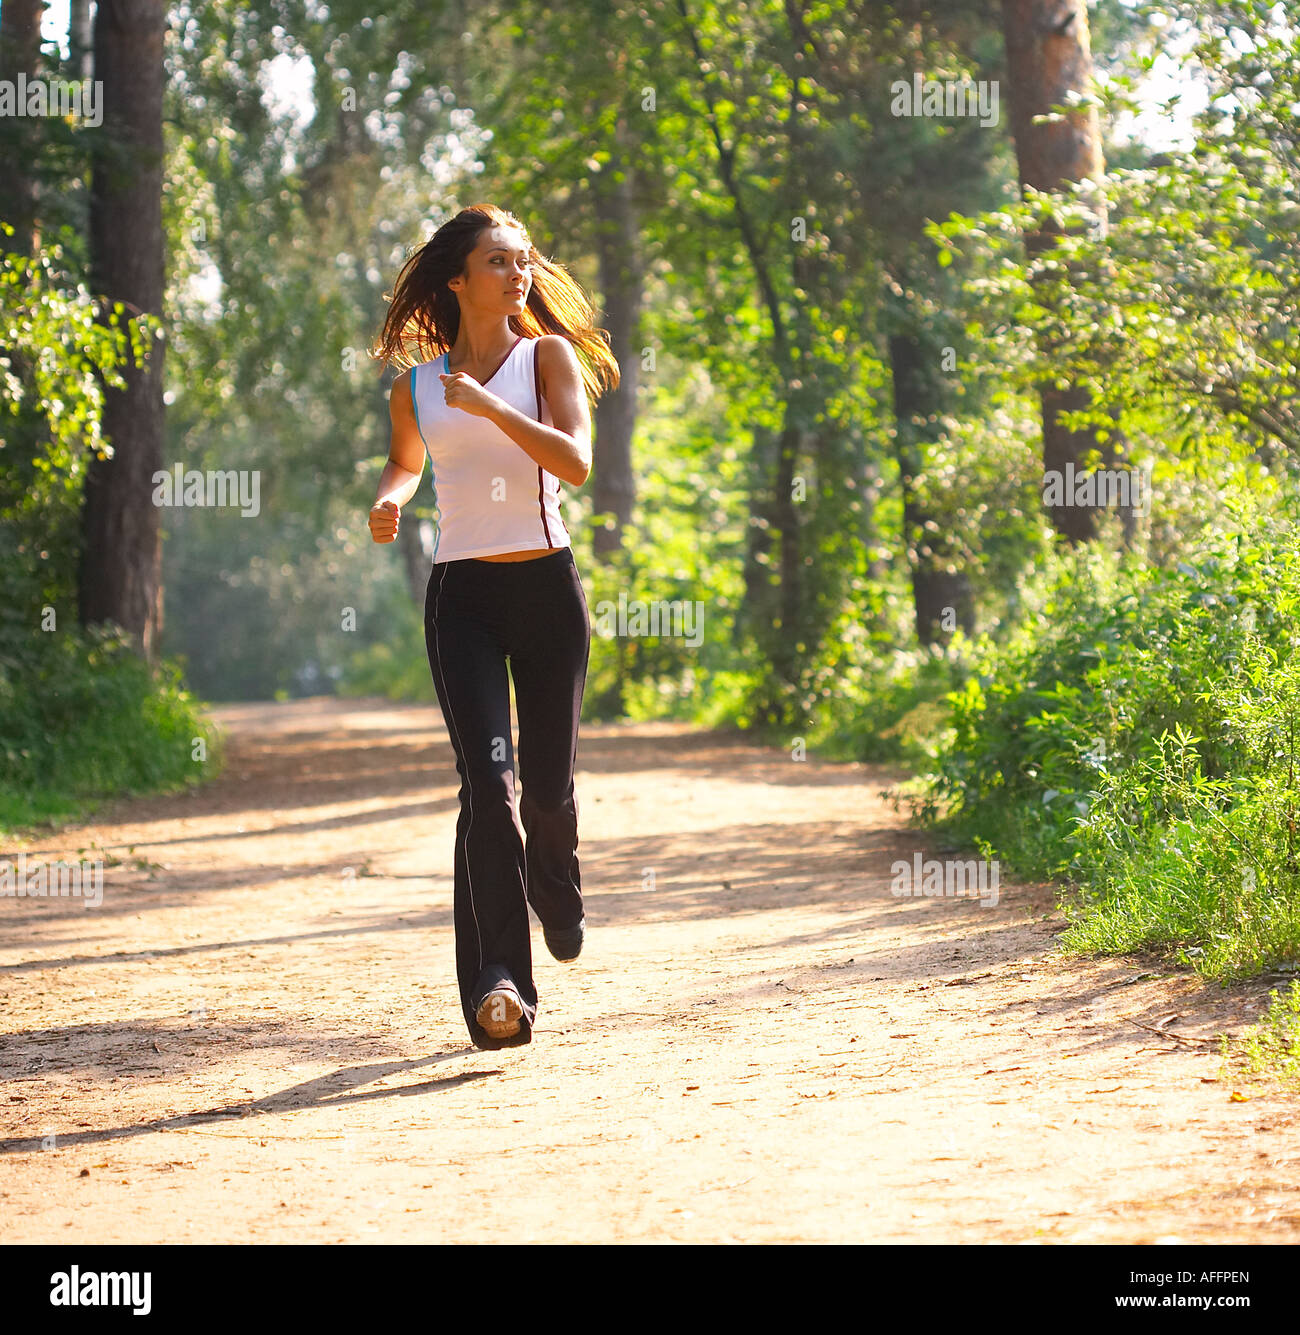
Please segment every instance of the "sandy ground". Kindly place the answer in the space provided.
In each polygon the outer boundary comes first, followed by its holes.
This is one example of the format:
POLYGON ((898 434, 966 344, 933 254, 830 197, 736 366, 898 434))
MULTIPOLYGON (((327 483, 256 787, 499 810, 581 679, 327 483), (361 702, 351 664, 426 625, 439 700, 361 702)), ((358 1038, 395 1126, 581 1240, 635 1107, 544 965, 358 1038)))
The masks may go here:
POLYGON ((880 794, 895 775, 870 767, 794 761, 781 752, 675 725, 584 727, 577 780, 589 937, 579 962, 555 963, 533 929, 540 1011, 533 1045, 489 1054, 469 1046, 454 986, 450 867, 457 798, 452 755, 436 708, 313 700, 217 710, 231 733, 227 773, 198 794, 115 803, 93 824, 4 849, 52 858, 106 858, 104 901, 0 899, 0 1241, 471 1241, 1295 1242, 1300 1239, 1300 1126, 1296 1099, 1226 1072, 1210 1039, 1257 1017, 1269 980, 1223 991, 1133 960, 1078 962, 1060 958, 1050 889, 1001 883, 999 903, 891 895, 891 863, 925 847, 880 794))

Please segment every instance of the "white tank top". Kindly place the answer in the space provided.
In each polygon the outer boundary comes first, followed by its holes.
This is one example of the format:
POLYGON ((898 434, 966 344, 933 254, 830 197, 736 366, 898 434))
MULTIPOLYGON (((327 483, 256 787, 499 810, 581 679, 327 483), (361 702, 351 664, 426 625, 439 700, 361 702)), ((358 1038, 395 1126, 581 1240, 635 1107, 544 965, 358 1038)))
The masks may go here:
MULTIPOLYGON (((410 384, 416 422, 431 463, 435 513, 434 564, 517 551, 569 547, 572 541, 560 513, 560 483, 492 421, 447 405, 441 374, 448 374, 449 353, 412 368, 410 384)), ((536 339, 519 335, 499 367, 482 385, 511 406, 549 426, 554 424, 541 392, 536 339)))

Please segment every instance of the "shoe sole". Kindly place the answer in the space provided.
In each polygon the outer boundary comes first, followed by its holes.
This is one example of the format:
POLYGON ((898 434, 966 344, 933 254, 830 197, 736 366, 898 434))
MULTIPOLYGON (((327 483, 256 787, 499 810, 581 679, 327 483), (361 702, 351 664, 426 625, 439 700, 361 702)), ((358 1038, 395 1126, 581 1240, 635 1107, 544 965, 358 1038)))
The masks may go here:
POLYGON ((519 1033, 523 1010, 521 1002, 516 993, 507 989, 498 989, 489 993, 480 1004, 476 1013, 476 1021, 491 1038, 505 1038, 514 1036, 519 1033))

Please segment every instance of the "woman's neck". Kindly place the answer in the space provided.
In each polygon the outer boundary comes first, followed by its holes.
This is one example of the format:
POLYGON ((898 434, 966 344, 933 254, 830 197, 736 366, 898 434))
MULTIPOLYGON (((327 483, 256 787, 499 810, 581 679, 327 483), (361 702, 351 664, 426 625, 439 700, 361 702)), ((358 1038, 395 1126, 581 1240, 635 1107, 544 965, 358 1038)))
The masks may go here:
POLYGON ((455 341, 450 350, 450 361, 460 365, 469 365, 479 367, 494 365, 507 353, 519 336, 510 326, 508 321, 495 321, 476 327, 469 321, 463 319, 455 341))

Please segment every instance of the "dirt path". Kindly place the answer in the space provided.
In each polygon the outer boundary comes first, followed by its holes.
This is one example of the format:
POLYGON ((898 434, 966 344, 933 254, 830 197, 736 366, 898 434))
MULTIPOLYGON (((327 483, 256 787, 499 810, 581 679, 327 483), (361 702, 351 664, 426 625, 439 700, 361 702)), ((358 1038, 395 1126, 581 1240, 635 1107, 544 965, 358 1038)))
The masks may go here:
POLYGON ((315 700, 219 710, 232 732, 226 776, 199 794, 118 804, 97 824, 25 845, 30 857, 109 857, 100 908, 69 900, 0 899, 0 1241, 872 1241, 1300 1241, 1300 1122, 1294 1100, 1224 1079, 1209 1036, 1255 1017, 1266 984, 1223 992, 1122 961, 1066 963, 1053 950, 1062 925, 1046 888, 1002 885, 999 903, 892 896, 890 864, 922 846, 879 795, 885 771, 812 762, 669 724, 584 728, 577 779, 590 936, 577 964, 556 964, 533 931, 541 1009, 532 1046, 487 1054, 468 1045, 453 982, 450 864, 457 801, 451 753, 436 709, 315 700))

